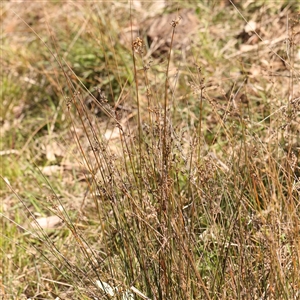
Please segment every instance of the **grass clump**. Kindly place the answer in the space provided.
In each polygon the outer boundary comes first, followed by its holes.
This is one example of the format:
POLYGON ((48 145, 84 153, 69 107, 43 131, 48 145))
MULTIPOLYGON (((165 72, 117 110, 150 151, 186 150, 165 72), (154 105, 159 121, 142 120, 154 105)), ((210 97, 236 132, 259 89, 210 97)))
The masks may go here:
MULTIPOLYGON (((26 50, 19 67, 10 60, 14 72, 4 67, 5 78, 3 110, 1 122, 6 124, 1 143, 3 202, 1 213, 3 232, 0 238, 3 282, 0 289, 5 299, 298 299, 300 287, 299 266, 299 105, 299 67, 296 57, 298 49, 299 21, 295 13, 289 24, 290 32, 286 41, 290 46, 285 59, 281 56, 283 37, 272 44, 290 8, 274 3, 261 5, 227 4, 212 7, 198 3, 194 13, 182 4, 165 8, 160 20, 169 29, 155 32, 148 22, 143 23, 139 14, 153 23, 151 12, 158 7, 133 2, 130 9, 124 2, 109 5, 64 3, 61 8, 70 14, 58 14, 56 3, 41 4, 42 13, 23 7, 13 13, 14 21, 27 31, 26 50), (177 38, 188 36, 188 31, 194 32, 188 45, 180 45, 177 38), (196 20, 204 10, 212 13, 203 15, 203 27, 196 20), (180 27, 192 23, 197 27, 181 32, 180 27), (265 11, 273 18, 274 23, 265 22, 265 11), (24 91, 24 99, 17 101, 20 91, 24 91), (30 49, 37 51, 37 62, 30 49), (196 37, 205 37, 203 45, 196 37), (175 16, 166 22, 169 13, 175 16), (277 23, 278 31, 270 30, 277 23), (27 74, 24 62, 30 66, 27 74), (14 138, 16 128, 20 135, 14 138), (114 13, 107 16, 108 9, 114 13)), ((11 46, 18 46, 20 35, 11 46)), ((6 15, 12 11, 8 3, 6 15)))

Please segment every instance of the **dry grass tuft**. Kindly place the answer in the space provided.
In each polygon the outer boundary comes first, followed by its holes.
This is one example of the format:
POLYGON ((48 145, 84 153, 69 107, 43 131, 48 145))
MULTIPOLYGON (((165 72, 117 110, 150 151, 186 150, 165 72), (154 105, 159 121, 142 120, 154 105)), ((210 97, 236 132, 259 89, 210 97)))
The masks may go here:
POLYGON ((123 3, 27 3, 3 5, 4 51, 2 62, 1 162, 2 231, 0 238, 2 257, 0 292, 3 299, 283 299, 298 299, 300 295, 299 201, 300 197, 299 130, 299 48, 300 24, 297 3, 223 1, 222 3, 205 2, 158 6, 134 0, 130 5, 123 3), (163 28, 150 27, 163 22, 163 28))

